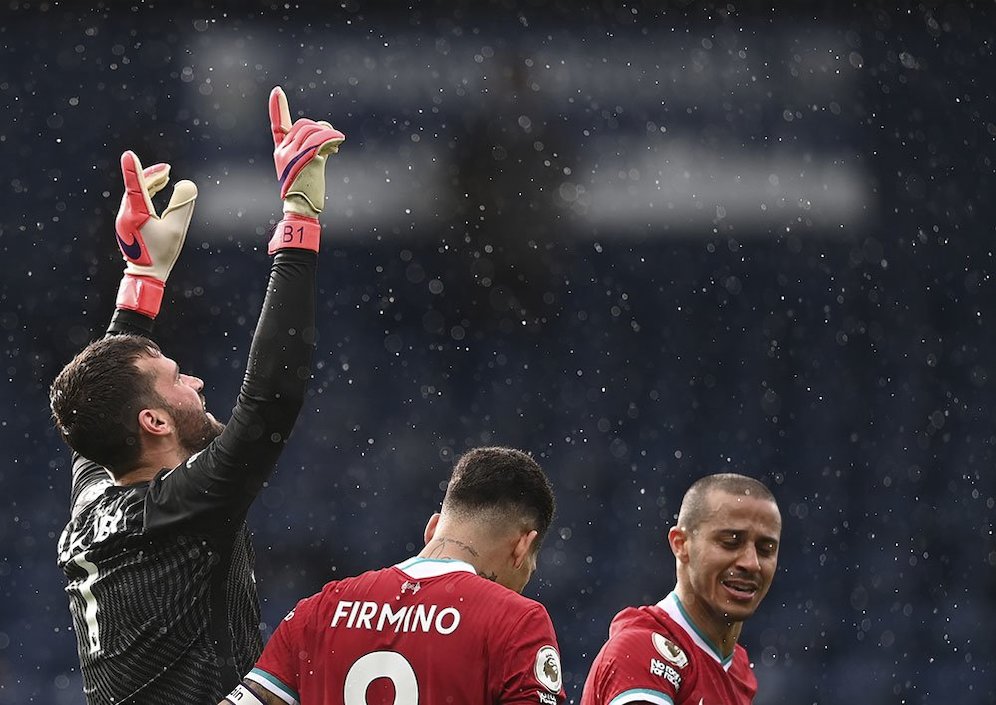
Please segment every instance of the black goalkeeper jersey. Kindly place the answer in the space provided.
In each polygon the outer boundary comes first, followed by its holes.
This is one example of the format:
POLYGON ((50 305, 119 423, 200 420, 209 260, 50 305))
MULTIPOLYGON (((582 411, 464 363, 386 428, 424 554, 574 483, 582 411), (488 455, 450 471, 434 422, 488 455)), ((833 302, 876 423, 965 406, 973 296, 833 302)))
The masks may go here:
MULTIPOLYGON (((253 575, 253 554, 245 519, 250 505, 272 470, 303 403, 314 341, 316 255, 301 250, 283 250, 276 255, 239 398, 224 432, 205 449, 174 469, 164 469, 150 482, 117 487, 103 468, 74 454, 70 520, 59 541, 59 564, 68 578, 67 593, 76 634, 85 692, 89 705, 128 703, 147 705, 216 705, 252 667, 262 651, 258 598, 253 575)), ((149 333, 151 320, 129 311, 117 311, 108 332, 149 333)))

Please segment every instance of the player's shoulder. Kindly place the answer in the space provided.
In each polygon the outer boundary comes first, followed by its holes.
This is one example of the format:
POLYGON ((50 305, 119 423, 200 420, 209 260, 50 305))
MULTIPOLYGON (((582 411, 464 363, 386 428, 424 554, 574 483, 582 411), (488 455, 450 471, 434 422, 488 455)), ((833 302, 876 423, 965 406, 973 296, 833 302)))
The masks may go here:
POLYGON ((595 702, 609 702, 621 697, 617 702, 680 702, 676 694, 683 684, 697 676, 689 650, 681 644, 669 616, 657 605, 625 608, 616 615, 612 622, 608 639, 595 658, 584 688, 586 694, 581 704, 586 705, 595 702))
POLYGON ((147 482, 133 485, 116 485, 111 482, 99 482, 85 490, 78 498, 73 516, 74 522, 87 524, 92 522, 96 517, 105 516, 114 518, 114 524, 119 527, 118 533, 122 533, 126 524, 130 530, 134 528, 135 519, 141 519, 144 510, 143 506, 148 488, 147 482))
POLYGON ((513 621, 527 614, 547 615, 546 609, 542 604, 535 600, 504 586, 480 576, 470 575, 464 579, 469 588, 473 590, 479 601, 489 606, 488 610, 500 616, 509 621, 513 621))
POLYGON ((627 607, 620 611, 611 622, 610 634, 604 649, 607 654, 646 655, 656 658, 662 657, 683 667, 689 663, 691 651, 686 634, 658 604, 635 607, 627 607))
POLYGON ((426 560, 416 558, 394 566, 393 570, 413 584, 413 589, 428 588, 430 594, 438 595, 444 590, 448 601, 457 600, 463 613, 472 617, 473 621, 484 628, 504 630, 512 632, 521 627, 545 632, 552 631, 552 623, 545 607, 536 601, 486 578, 478 574, 470 564, 456 560, 426 560))
POLYGON ((479 575, 470 564, 463 561, 448 559, 442 560, 414 558, 391 567, 394 572, 408 580, 422 584, 447 585, 447 592, 458 591, 464 601, 469 600, 479 603, 493 604, 495 610, 503 610, 516 613, 545 609, 541 604, 517 592, 479 575))

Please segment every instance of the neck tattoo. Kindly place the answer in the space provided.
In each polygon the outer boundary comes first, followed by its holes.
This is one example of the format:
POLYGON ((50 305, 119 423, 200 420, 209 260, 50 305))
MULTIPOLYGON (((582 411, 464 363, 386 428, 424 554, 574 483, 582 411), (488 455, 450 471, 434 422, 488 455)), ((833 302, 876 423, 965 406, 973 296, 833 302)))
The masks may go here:
POLYGON ((433 544, 426 557, 435 558, 457 558, 451 554, 450 544, 454 545, 457 549, 465 551, 475 558, 479 557, 478 551, 468 544, 456 539, 441 537, 434 540, 433 544))

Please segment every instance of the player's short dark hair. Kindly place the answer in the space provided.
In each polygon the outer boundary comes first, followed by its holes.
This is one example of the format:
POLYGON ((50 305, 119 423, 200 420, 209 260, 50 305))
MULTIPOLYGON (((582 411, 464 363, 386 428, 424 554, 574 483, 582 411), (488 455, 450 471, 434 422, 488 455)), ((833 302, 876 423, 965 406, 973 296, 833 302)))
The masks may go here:
POLYGON ((155 392, 153 375, 139 369, 135 363, 142 357, 151 357, 160 351, 157 345, 146 338, 132 335, 114 335, 92 342, 71 360, 55 378, 50 389, 50 404, 55 424, 69 446, 79 454, 111 471, 116 476, 132 470, 137 464, 141 449, 137 415, 142 408, 162 404, 164 400, 155 392))
POLYGON ((537 530, 537 548, 552 523, 555 510, 555 502, 552 487, 544 471, 532 457, 522 451, 503 447, 483 447, 470 450, 459 459, 452 472, 443 502, 444 511, 470 515, 488 513, 518 523, 528 530, 537 530))
POLYGON ((706 499, 711 491, 716 490, 735 495, 748 495, 777 504, 775 498, 768 488, 757 479, 737 473, 717 473, 700 478, 691 485, 683 497, 678 518, 678 526, 687 531, 695 531, 703 521, 708 510, 706 499))

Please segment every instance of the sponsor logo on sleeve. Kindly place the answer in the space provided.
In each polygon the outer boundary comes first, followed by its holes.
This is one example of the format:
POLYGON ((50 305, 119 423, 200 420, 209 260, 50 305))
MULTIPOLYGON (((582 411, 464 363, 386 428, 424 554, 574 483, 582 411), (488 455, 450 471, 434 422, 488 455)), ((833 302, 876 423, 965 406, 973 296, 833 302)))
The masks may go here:
POLYGON ((559 654, 553 646, 547 645, 539 649, 536 656, 534 671, 536 677, 540 684, 552 693, 559 693, 562 686, 562 672, 559 654))
POLYGON ((649 668, 651 675, 664 678, 673 685, 676 692, 680 689, 682 680, 681 673, 671 665, 655 658, 651 658, 649 668))
POLYGON ((661 634, 657 633, 653 633, 652 638, 653 643, 658 652, 662 655, 664 659, 680 668, 684 668, 688 663, 688 657, 679 646, 661 634))

